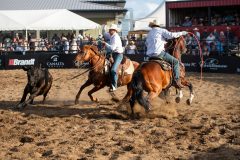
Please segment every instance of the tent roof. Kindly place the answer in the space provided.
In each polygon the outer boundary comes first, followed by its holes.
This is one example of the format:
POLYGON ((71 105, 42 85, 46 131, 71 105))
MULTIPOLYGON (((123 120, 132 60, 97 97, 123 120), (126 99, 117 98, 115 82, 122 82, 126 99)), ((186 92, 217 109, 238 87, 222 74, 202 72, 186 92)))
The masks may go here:
POLYGON ((5 15, 0 13, 0 22, 1 20, 0 27, 0 31, 13 30, 21 30, 25 29, 25 26, 22 24, 18 22, 13 19, 12 19, 5 15))
POLYGON ((89 29, 93 29, 98 28, 99 24, 78 15, 65 9, 60 9, 62 10, 16 10, 0 11, 0 16, 1 14, 0 21, 1 21, 0 26, 0 30, 26 30, 24 29, 31 30, 76 30, 89 29))

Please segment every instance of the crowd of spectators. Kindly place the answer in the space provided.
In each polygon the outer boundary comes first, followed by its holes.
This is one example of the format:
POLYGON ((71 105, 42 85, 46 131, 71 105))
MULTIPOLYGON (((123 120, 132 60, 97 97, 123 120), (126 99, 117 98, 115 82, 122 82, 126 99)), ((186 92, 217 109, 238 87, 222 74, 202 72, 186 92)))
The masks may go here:
MULTIPOLYGON (((27 40, 20 34, 16 33, 13 37, 9 36, 2 37, 0 33, 0 53, 13 52, 15 51, 24 53, 26 51, 58 51, 59 53, 72 54, 76 54, 84 44, 90 44, 95 43, 100 51, 105 49, 102 41, 110 42, 110 34, 106 33, 95 38, 90 35, 82 34, 75 35, 74 33, 65 35, 66 34, 61 34, 61 36, 54 34, 52 38, 48 39, 46 38, 42 38, 39 40, 34 39, 31 34, 28 34, 27 40)), ((200 55, 199 44, 202 50, 202 54, 206 56, 213 55, 224 55, 225 53, 229 53, 230 50, 236 48, 237 48, 239 52, 239 40, 237 36, 233 33, 228 25, 225 30, 219 30, 215 29, 211 31, 206 27, 200 32, 196 26, 192 31, 194 35, 193 36, 190 32, 185 38, 187 49, 187 54, 192 55, 200 55)), ((126 36, 122 37, 122 43, 126 54, 145 54, 146 50, 145 41, 146 36, 139 39, 133 35, 129 36, 131 37, 126 36)))
POLYGON ((72 33, 72 34, 68 33, 67 35, 63 34, 62 33, 59 37, 56 33, 51 39, 45 38, 41 38, 37 40, 35 37, 34 39, 30 33, 29 32, 27 39, 21 35, 20 36, 17 32, 14 36, 8 35, 4 36, 0 34, 0 52, 11 52, 38 51, 61 51, 67 54, 70 53, 77 53, 77 52, 84 43, 90 43, 94 40, 91 35, 87 35, 85 34, 84 36, 80 34, 76 36, 76 35, 72 33))
POLYGON ((199 26, 216 26, 223 25, 227 26, 232 25, 240 25, 240 17, 238 13, 234 13, 230 14, 231 13, 227 13, 222 15, 218 14, 211 14, 214 15, 209 18, 207 16, 203 17, 191 16, 193 17, 187 16, 178 24, 175 25, 180 26, 186 27, 199 26))
POLYGON ((227 26, 225 31, 223 30, 217 31, 219 30, 215 29, 212 31, 208 31, 208 28, 206 28, 200 33, 198 28, 197 27, 193 29, 193 34, 196 36, 194 36, 190 33, 185 37, 186 43, 188 50, 187 49, 187 54, 196 55, 200 54, 199 46, 199 44, 202 49, 202 54, 206 56, 213 55, 219 55, 230 54, 231 50, 235 49, 239 50, 239 40, 238 36, 234 34, 229 26, 227 26))

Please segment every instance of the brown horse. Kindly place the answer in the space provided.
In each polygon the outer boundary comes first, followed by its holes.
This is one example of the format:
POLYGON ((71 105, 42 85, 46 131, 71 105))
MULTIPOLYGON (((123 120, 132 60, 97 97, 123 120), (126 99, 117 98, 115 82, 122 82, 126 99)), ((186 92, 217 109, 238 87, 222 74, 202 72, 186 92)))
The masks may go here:
MULTIPOLYGON (((172 82, 173 78, 172 69, 167 70, 163 70, 163 69, 156 60, 151 60, 149 61, 141 64, 137 70, 135 71, 133 76, 131 85, 130 90, 129 92, 132 94, 131 98, 130 103, 132 110, 132 114, 134 114, 133 112, 133 108, 136 100, 144 107, 146 111, 150 111, 150 101, 156 97, 159 96, 163 90, 166 96, 168 95, 168 91, 171 86, 175 86, 176 89, 178 87, 173 83, 172 82), (143 93, 144 89, 147 93, 148 91, 148 96, 144 97, 143 93)), ((185 42, 182 37, 172 40, 172 44, 168 44, 165 49, 170 52, 173 56, 178 58, 179 59, 180 59, 182 52, 183 54, 186 50, 185 42)), ((188 86, 190 91, 190 98, 186 102, 190 105, 194 96, 193 95, 193 88, 191 83, 186 80, 185 79, 185 70, 182 64, 181 67, 181 82, 184 86, 188 86)), ((180 100, 182 97, 182 93, 181 88, 178 93, 178 97, 176 98, 176 102, 180 102, 180 100)))
MULTIPOLYGON (((105 87, 106 86, 110 86, 110 76, 107 70, 109 66, 107 62, 107 60, 105 56, 99 53, 97 47, 93 45, 85 45, 80 53, 79 52, 75 58, 75 65, 78 66, 85 62, 89 62, 91 68, 88 76, 88 80, 81 86, 79 91, 76 96, 75 103, 76 104, 78 104, 80 95, 84 88, 89 86, 93 84, 94 88, 89 91, 88 95, 92 101, 98 102, 98 99, 93 97, 92 94, 97 91, 105 87)), ((128 89, 130 87, 130 83, 132 78, 132 74, 135 69, 139 66, 139 63, 132 61, 131 61, 133 65, 132 69, 132 73, 121 72, 122 69, 120 69, 118 77, 118 86, 122 86, 127 85, 128 89)), ((129 101, 129 100, 131 96, 129 92, 127 92, 127 93, 123 99, 123 101, 129 101)), ((116 98, 114 94, 110 94, 115 98, 116 98)))

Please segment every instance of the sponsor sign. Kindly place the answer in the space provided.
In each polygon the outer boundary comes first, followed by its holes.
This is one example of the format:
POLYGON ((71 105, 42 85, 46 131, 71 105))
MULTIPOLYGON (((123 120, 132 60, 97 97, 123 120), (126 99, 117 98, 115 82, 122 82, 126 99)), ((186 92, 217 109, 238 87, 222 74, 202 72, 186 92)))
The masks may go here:
MULTIPOLYGON (((223 63, 221 63, 220 64, 219 59, 215 58, 207 58, 205 61, 204 59, 203 68, 208 68, 212 70, 217 70, 221 68, 223 69, 228 68, 228 65, 223 63)), ((202 62, 200 60, 199 64, 200 66, 202 62)))
POLYGON ((11 66, 21 66, 30 65, 34 65, 35 63, 35 59, 33 58, 31 59, 27 59, 23 60, 19 59, 9 59, 8 65, 11 66))
POLYGON ((63 68, 65 65, 66 64, 62 61, 61 60, 59 55, 53 55, 49 58, 51 59, 46 62, 46 63, 49 68, 63 68))

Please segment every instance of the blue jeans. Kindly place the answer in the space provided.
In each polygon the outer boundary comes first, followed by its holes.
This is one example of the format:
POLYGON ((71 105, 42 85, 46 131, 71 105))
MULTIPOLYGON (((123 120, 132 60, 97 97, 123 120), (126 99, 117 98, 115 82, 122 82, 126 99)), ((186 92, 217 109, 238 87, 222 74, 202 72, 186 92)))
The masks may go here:
POLYGON ((173 65, 174 74, 175 80, 178 80, 180 77, 180 67, 179 60, 174 57, 168 53, 166 52, 161 52, 160 55, 157 56, 161 58, 164 60, 172 65, 173 65))
POLYGON ((123 54, 117 53, 113 53, 114 63, 111 69, 111 81, 112 87, 113 85, 116 89, 117 88, 118 76, 118 75, 117 71, 120 64, 123 58, 123 54))

